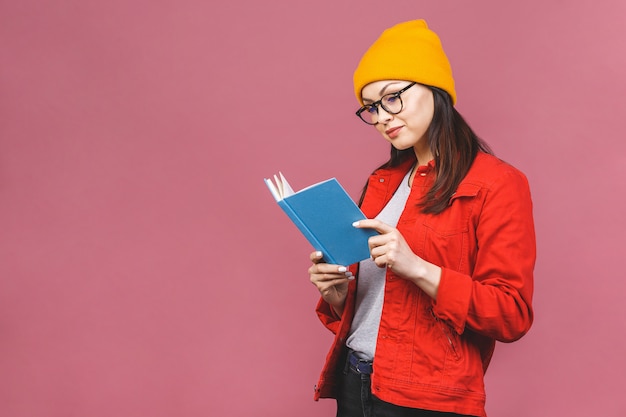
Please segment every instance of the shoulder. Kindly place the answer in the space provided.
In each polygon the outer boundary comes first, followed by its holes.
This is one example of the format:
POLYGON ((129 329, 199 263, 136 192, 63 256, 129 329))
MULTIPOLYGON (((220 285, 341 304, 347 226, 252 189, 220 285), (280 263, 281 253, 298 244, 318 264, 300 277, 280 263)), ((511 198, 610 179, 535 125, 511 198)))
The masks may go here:
POLYGON ((493 155, 488 154, 483 152, 479 152, 476 157, 470 169, 461 183, 470 184, 484 188, 491 188, 501 184, 515 184, 528 186, 528 181, 524 173, 515 167, 493 155))

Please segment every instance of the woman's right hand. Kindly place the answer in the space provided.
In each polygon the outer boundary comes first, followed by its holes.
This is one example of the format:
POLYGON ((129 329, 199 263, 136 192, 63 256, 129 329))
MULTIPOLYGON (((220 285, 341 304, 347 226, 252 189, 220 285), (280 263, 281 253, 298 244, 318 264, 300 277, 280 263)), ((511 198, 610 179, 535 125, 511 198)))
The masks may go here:
POLYGON ((348 281, 355 279, 345 266, 323 263, 323 256, 321 252, 317 251, 310 254, 310 260, 314 263, 308 270, 311 282, 317 287, 322 297, 328 304, 332 306, 336 313, 341 316, 348 291, 348 281))

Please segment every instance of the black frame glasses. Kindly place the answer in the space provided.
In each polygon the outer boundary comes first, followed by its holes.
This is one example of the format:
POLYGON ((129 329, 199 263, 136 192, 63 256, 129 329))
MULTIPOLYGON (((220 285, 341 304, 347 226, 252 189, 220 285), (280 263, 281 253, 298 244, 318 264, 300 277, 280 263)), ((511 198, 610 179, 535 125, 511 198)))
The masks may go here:
MULTIPOLYGON (((401 94, 418 83, 412 81, 412 83, 403 88, 399 91, 383 95, 380 99, 372 103, 363 106, 356 111, 356 115, 364 122, 369 125, 374 125, 378 124, 378 110, 380 106, 388 113, 394 115, 400 113, 403 109, 403 103, 401 98, 401 94), (391 110, 388 105, 397 99, 399 102, 399 110, 391 110), (365 117, 363 116, 363 112, 367 112, 365 117)), ((393 107, 397 106, 395 103, 393 107)))

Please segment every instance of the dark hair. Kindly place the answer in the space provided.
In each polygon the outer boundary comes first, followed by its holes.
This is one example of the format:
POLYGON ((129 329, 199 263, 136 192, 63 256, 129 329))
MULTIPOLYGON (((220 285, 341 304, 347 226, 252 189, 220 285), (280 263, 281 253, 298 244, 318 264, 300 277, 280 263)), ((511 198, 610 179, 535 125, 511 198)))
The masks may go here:
MULTIPOLYGON (((428 143, 435 160, 436 178, 432 186, 424 196, 419 204, 423 213, 441 213, 448 205, 459 184, 469 170, 478 152, 493 153, 487 144, 476 135, 460 114, 453 106, 449 94, 443 90, 435 87, 427 86, 432 92, 434 100, 434 115, 427 132, 428 143)), ((391 146, 390 159, 377 169, 395 167, 415 156, 413 149, 399 150, 391 146)), ((362 203, 366 190, 365 186, 359 204, 362 203)))

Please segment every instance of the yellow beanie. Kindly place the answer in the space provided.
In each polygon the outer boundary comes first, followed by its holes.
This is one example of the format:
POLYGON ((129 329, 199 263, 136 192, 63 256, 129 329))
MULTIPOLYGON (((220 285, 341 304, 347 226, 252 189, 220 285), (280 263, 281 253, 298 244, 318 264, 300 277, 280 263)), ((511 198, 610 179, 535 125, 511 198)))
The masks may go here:
POLYGON ((371 82, 383 80, 400 80, 413 81, 423 84, 440 88, 449 93, 454 105, 456 101, 456 94, 451 67, 437 34, 428 28, 427 23, 423 20, 415 20, 398 24, 386 30, 382 34, 365 53, 354 73, 354 88, 357 99, 363 104, 361 94, 362 88, 371 82))

